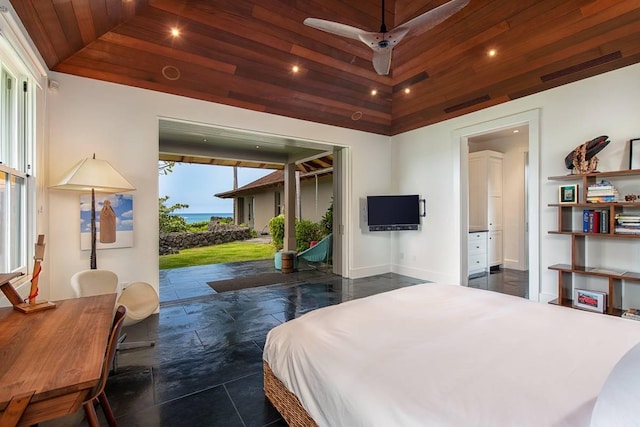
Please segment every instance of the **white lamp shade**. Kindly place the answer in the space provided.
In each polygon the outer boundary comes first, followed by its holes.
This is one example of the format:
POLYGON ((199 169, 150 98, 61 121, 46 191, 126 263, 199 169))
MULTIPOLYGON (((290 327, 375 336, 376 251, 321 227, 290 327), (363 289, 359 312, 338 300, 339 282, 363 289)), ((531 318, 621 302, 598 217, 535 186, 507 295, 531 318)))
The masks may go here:
POLYGON ((104 193, 114 193, 125 192, 135 190, 133 186, 106 161, 92 158, 86 158, 75 165, 59 183, 50 188, 79 191, 89 191, 93 190, 104 193))

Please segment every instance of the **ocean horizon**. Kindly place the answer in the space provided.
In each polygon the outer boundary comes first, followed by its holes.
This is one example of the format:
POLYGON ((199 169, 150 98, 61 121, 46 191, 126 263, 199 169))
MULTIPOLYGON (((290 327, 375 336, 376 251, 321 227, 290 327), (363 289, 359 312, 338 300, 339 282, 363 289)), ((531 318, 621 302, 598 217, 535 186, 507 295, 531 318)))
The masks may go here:
POLYGON ((175 213, 174 216, 179 216, 185 219, 185 223, 189 224, 206 221, 209 221, 211 217, 216 216, 214 217, 233 218, 233 213, 175 213))

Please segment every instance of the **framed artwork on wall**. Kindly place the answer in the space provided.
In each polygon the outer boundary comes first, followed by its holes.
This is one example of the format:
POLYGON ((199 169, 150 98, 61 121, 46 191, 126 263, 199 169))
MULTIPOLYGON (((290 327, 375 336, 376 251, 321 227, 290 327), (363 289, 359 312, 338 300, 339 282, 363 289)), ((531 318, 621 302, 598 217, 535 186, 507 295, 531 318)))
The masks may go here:
POLYGON ((635 139, 631 139, 629 143, 629 154, 630 152, 629 158, 630 160, 629 169, 640 169, 640 137, 635 139))
MULTIPOLYGON (((103 249, 133 247, 133 195, 129 194, 104 194, 96 193, 96 249, 103 249)), ((80 228, 81 250, 91 250, 91 194, 82 194, 80 197, 80 228)))

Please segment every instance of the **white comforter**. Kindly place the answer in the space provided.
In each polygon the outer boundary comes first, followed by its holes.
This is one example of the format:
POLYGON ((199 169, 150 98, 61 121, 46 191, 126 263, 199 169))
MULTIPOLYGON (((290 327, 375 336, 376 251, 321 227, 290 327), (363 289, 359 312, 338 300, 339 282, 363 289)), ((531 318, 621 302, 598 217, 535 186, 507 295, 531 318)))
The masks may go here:
POLYGON ((623 354, 640 340, 640 322, 534 302, 501 294, 451 285, 422 284, 317 310, 270 330, 264 349, 264 358, 274 373, 298 398, 311 417, 321 426, 404 426, 588 426, 595 400, 610 370, 623 354))

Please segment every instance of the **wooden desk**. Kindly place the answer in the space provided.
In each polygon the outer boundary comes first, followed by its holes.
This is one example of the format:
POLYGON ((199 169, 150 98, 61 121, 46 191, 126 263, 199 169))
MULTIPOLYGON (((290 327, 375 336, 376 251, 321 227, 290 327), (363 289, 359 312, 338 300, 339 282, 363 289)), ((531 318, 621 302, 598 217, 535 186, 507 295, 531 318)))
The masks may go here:
POLYGON ((30 425, 76 412, 91 390, 99 380, 113 318, 116 294, 104 295, 58 301, 57 308, 27 315, 16 311, 11 307, 0 309, 0 418, 13 397, 30 392, 35 392, 18 425, 30 425))

